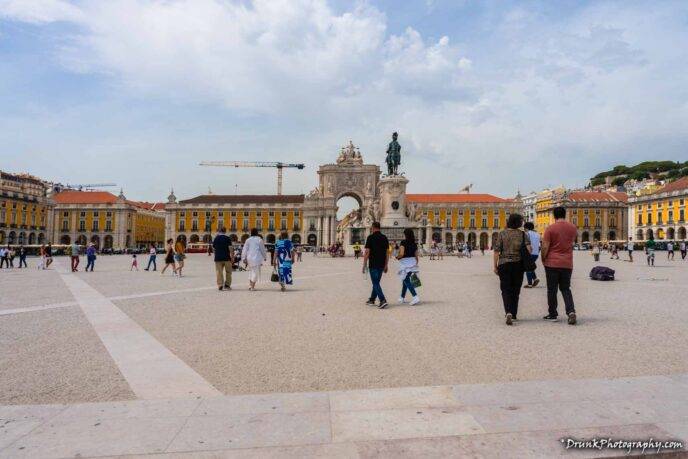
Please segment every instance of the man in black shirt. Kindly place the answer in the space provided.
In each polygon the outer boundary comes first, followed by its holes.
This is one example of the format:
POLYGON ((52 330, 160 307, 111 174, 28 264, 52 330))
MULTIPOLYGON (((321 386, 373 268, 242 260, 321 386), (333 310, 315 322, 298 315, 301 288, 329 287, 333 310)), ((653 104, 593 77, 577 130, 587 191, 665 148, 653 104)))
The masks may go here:
POLYGON ((363 271, 365 274, 366 264, 369 269, 370 277, 372 284, 372 291, 369 300, 365 303, 372 306, 375 305, 376 298, 380 298, 378 308, 382 309, 386 308, 388 304, 386 300, 380 284, 383 273, 387 273, 388 269, 389 241, 380 231, 380 224, 374 221, 371 228, 372 233, 367 237, 363 261, 363 271))
POLYGON ((232 267, 233 255, 231 239, 225 234, 226 231, 224 227, 221 227, 218 234, 213 241, 214 258, 216 271, 216 277, 218 288, 218 290, 231 290, 232 267))

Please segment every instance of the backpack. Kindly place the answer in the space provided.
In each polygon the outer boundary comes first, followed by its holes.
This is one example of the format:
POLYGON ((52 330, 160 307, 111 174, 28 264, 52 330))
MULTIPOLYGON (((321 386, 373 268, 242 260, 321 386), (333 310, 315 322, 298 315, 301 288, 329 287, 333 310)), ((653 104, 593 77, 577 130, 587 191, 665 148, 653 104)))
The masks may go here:
POLYGON ((589 276, 592 280, 607 281, 613 281, 615 278, 615 271, 609 267, 598 266, 591 269, 589 276))

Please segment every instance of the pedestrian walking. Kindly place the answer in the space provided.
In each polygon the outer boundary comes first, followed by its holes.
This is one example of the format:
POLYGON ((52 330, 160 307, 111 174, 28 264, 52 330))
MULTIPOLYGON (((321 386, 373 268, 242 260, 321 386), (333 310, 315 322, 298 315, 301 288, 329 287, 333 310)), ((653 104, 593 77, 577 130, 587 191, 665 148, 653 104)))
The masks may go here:
POLYGON ((288 238, 288 234, 286 231, 282 231, 275 245, 275 250, 272 261, 273 266, 276 268, 281 289, 284 293, 286 289, 286 285, 293 285, 292 266, 292 262, 294 253, 293 244, 288 238))
POLYGON ((78 271, 78 267, 80 260, 79 256, 80 254, 80 246, 75 242, 73 243, 72 243, 70 248, 71 260, 71 268, 72 272, 76 272, 78 271))
POLYGON ((85 270, 87 272, 89 271, 89 267, 91 272, 93 272, 96 258, 96 248, 94 243, 90 243, 87 248, 86 251, 87 264, 85 270))
POLYGON ((671 241, 670 240, 667 244, 667 260, 669 260, 673 261, 674 259, 674 243, 671 241))
POLYGON ((173 242, 175 241, 171 238, 166 241, 166 248, 165 265, 161 271, 161 275, 163 275, 167 268, 171 266, 174 275, 176 275, 175 258, 173 242))
POLYGON ((359 242, 356 242, 353 246, 354 256, 356 261, 360 256, 361 252, 361 246, 359 242))
POLYGON ((130 271, 134 270, 139 271, 138 266, 137 254, 132 254, 132 261, 130 269, 130 271))
POLYGON ((629 237, 627 242, 626 247, 629 257, 629 261, 632 262, 633 262, 633 256, 634 244, 632 239, 634 238, 630 237, 629 237))
POLYGON ((9 266, 10 268, 14 268, 14 259, 16 255, 15 249, 13 247, 9 247, 8 245, 9 254, 8 252, 9 266))
POLYGON ((543 237, 541 254, 546 273, 547 287, 548 314, 542 318, 548 321, 558 321, 558 308, 557 296, 559 290, 564 300, 566 313, 568 317, 568 322, 571 326, 576 324, 577 318, 570 286, 573 267, 573 246, 577 236, 577 227, 566 221, 566 210, 562 207, 555 207, 552 212, 556 222, 546 229, 543 237))
POLYGON ((216 282, 219 291, 226 290, 231 290, 233 256, 232 241, 226 234, 226 230, 224 227, 220 227, 216 236, 213 240, 212 245, 214 256, 214 260, 216 275, 216 282))
POLYGON ((23 264, 23 268, 28 268, 26 260, 27 254, 26 248, 22 245, 21 245, 18 250, 19 262, 19 268, 21 269, 23 264))
POLYGON ((404 304, 407 290, 412 296, 411 305, 416 305, 420 303, 420 299, 416 291, 412 280, 414 276, 417 278, 419 261, 418 254, 418 246, 415 239, 414 231, 409 228, 405 228, 404 233, 405 239, 401 241, 397 255, 399 261, 400 267, 398 274, 402 282, 401 294, 399 300, 399 304, 404 304))
POLYGON ((156 260, 157 254, 157 250, 154 244, 151 243, 149 247, 149 258, 147 266, 144 270, 149 272, 152 263, 153 266, 153 272, 157 270, 156 260))
POLYGON ((8 248, 0 247, 0 268, 7 267, 9 267, 9 253, 8 255, 9 249, 9 245, 6 247, 8 248))
POLYGON ((267 250, 262 238, 260 237, 257 229, 253 228, 250 233, 251 235, 244 243, 242 250, 242 261, 249 271, 249 291, 255 291, 255 287, 260 278, 261 267, 263 262, 267 261, 267 250))
POLYGON ((680 251, 682 260, 683 260, 686 258, 687 252, 687 246, 685 241, 681 241, 680 245, 679 246, 680 251))
POLYGON ((363 266, 362 270, 365 273, 368 268, 372 285, 372 292, 366 304, 374 306, 377 298, 379 302, 378 308, 383 309, 388 306, 384 293, 380 285, 382 275, 388 271, 389 251, 389 242, 387 237, 380 232, 381 227, 379 222, 373 222, 371 228, 371 234, 367 237, 364 249, 363 266))
MULTIPOLYGON (((541 239, 539 234, 534 229, 534 224, 531 222, 526 222, 523 227, 529 238, 531 246, 531 250, 530 257, 534 266, 540 254, 541 239)), ((535 270, 531 271, 527 271, 526 274, 527 284, 523 288, 531 288, 535 287, 540 283, 535 270)))
POLYGON ((653 236, 650 236, 648 241, 645 242, 645 250, 647 261, 648 266, 654 266, 655 259, 655 255, 656 243, 653 236))
POLYGON ((610 259, 619 259, 618 250, 618 246, 616 243, 612 243, 610 247, 611 253, 610 259))
POLYGON ((520 229, 523 224, 523 216, 515 213, 510 215, 507 221, 507 228, 499 233, 493 255, 493 267, 495 274, 499 276, 500 286, 505 314, 506 325, 512 325, 514 320, 517 320, 519 297, 525 271, 524 264, 524 256, 530 256, 532 248, 528 234, 520 229), (526 251, 522 250, 525 245, 526 251))
POLYGON ((39 249, 39 262, 37 266, 37 269, 42 270, 46 269, 46 248, 45 244, 42 244, 39 249))
POLYGON ((174 257, 176 264, 176 268, 174 272, 180 277, 182 276, 182 270, 184 266, 184 261, 186 257, 185 250, 185 245, 180 238, 176 243, 174 247, 174 257))
POLYGON ((599 262, 601 250, 599 245, 594 243, 591 249, 591 252, 595 262, 599 262))
POLYGON ((296 249, 296 251, 297 261, 300 262, 302 261, 303 247, 299 245, 296 249))

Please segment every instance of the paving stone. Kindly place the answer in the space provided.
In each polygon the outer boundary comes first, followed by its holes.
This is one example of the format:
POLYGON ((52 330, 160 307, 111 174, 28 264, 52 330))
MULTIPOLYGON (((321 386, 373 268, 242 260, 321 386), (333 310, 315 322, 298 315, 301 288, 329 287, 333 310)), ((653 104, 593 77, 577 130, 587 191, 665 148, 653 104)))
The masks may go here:
POLYGON ((0 419, 23 420, 44 420, 52 417, 63 411, 67 408, 67 405, 55 404, 57 405, 14 405, 0 406, 0 419))
POLYGON ((435 408, 414 408, 404 409, 369 411, 335 411, 331 412, 332 422, 332 434, 334 442, 399 439, 408 438, 465 435, 484 433, 483 427, 469 414, 450 408, 443 409, 435 408))
POLYGON ((672 436, 676 439, 683 441, 688 449, 688 421, 684 422, 660 422, 656 424, 659 428, 666 432, 670 436, 672 436))
POLYGON ((196 416, 206 415, 211 416, 219 416, 237 414, 282 413, 310 412, 315 411, 325 412, 329 411, 329 401, 327 393, 298 393, 294 394, 268 394, 221 397, 206 399, 202 401, 195 413, 196 416))
POLYGON ((128 418, 114 419, 78 418, 58 423, 47 422, 3 451, 2 454, 15 458, 59 458, 79 456, 93 456, 152 453, 162 452, 185 423, 186 418, 151 419, 128 418))
POLYGON ((460 404, 454 397, 453 388, 449 386, 438 386, 434 387, 418 387, 359 390, 330 392, 330 404, 332 411, 382 410, 401 408, 448 407, 460 406, 460 404))
POLYGON ((77 418, 111 419, 120 418, 136 418, 140 419, 151 418, 186 417, 191 416, 202 401, 198 399, 173 399, 169 400, 138 400, 122 402, 112 402, 79 404, 71 405, 50 421, 56 423, 77 418))
MULTIPOLYGON (((336 443, 334 444, 326 444, 286 447, 270 447, 206 451, 189 451, 177 453, 170 453, 155 455, 154 459, 294 459, 309 458, 313 459, 324 458, 359 459, 358 445, 351 443, 336 443)), ((116 459, 134 459, 149 458, 151 456, 133 455, 119 456, 116 459)))
MULTIPOLYGON (((0 450, 9 446, 15 441, 27 434, 40 425, 43 422, 36 420, 30 420, 20 421, 0 418, 0 450)), ((1 451, 0 453, 0 457, 2 457, 1 451)))
POLYGON ((192 416, 168 448, 168 452, 177 452, 219 449, 262 447, 269 446, 290 446, 327 443, 331 441, 330 421, 329 414, 325 412, 306 412, 304 413, 278 413, 240 414, 217 416, 192 416))

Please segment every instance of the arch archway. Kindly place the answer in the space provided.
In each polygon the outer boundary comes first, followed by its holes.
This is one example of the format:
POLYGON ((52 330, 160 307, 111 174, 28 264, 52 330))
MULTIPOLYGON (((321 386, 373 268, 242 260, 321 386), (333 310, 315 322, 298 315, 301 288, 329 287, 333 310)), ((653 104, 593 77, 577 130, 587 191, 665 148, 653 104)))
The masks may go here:
POLYGON ((654 239, 654 233, 652 229, 648 229, 646 234, 646 238, 649 240, 650 239, 654 239))
POLYGON ((239 241, 237 234, 233 233, 229 236, 229 237, 232 243, 235 243, 239 241))
POLYGON ((475 246, 476 244, 476 235, 474 232, 470 232, 468 235, 467 239, 467 243, 471 245, 471 246, 475 246))
POLYGON ((209 244, 212 242, 212 238, 211 234, 204 234, 203 238, 203 242, 209 244))
POLYGON ((461 244, 465 242, 465 238, 464 233, 459 232, 458 234, 457 232, 457 236, 456 238, 457 244, 460 243, 462 243, 461 244))
POLYGON ((274 234, 271 233, 266 236, 266 243, 275 243, 276 238, 275 234, 274 234))
POLYGON ((182 242, 185 246, 187 241, 186 235, 182 234, 181 234, 177 236, 176 241, 178 242, 182 242))
POLYGON ((496 232, 493 232, 492 235, 491 241, 491 245, 490 249, 493 250, 494 250, 494 248, 497 243, 498 235, 500 233, 496 232))
POLYGON ((104 238, 104 248, 111 249, 112 249, 113 245, 113 237, 110 235, 106 235, 104 238))
POLYGON ((589 233, 586 231, 584 231, 581 235, 581 241, 584 242, 589 242, 589 233))
POLYGON ((488 244, 488 240, 489 238, 488 234, 486 232, 482 232, 480 235, 479 240, 479 247, 484 249, 487 248, 488 244))
POLYGON ((296 233, 292 235, 291 239, 292 243, 296 244, 300 244, 301 242, 301 238, 300 234, 296 234, 296 233))
POLYGON ((307 236, 307 244, 310 246, 317 246, 317 238, 316 234, 312 234, 312 233, 307 236))
POLYGON ((10 231, 10 232, 8 235, 8 244, 15 244, 16 240, 16 235, 15 231, 10 231))
POLYGON ((598 242, 601 240, 601 235, 599 231, 595 231, 593 234, 593 241, 598 242))
POLYGON ((674 240, 675 238, 675 229, 673 228, 668 228, 667 231, 667 239, 670 240, 674 240))
POLYGON ((67 245, 71 244, 71 239, 69 235, 62 235, 60 239, 60 244, 67 245))
POLYGON ((79 235, 76 241, 77 244, 80 245, 86 245, 88 241, 86 235, 82 235, 84 234, 80 235, 79 235))
POLYGON ((608 236, 608 240, 612 241, 615 240, 616 240, 616 235, 615 231, 609 231, 608 236))
POLYGON ((26 235, 24 232, 20 232, 18 238, 18 244, 22 245, 25 243, 26 239, 26 235))
POLYGON ((445 235, 445 244, 448 246, 453 246, 453 234, 450 232, 446 232, 445 235))
POLYGON ((642 229, 638 229, 636 233, 636 240, 644 240, 644 233, 642 229))
POLYGON ((199 242, 199 238, 198 234, 192 234, 189 239, 189 242, 192 243, 197 243, 199 242))
POLYGON ((246 242, 246 241, 249 237, 249 235, 245 233, 243 234, 242 234, 241 238, 241 242, 242 244, 246 242))
POLYGON ((45 243, 45 235, 43 233, 39 233, 38 238, 37 244, 41 244, 45 243))
POLYGON ((36 242, 36 236, 33 232, 29 234, 28 243, 30 245, 34 245, 36 242))
POLYGON ((441 234, 438 232, 433 232, 432 236, 432 240, 437 243, 441 242, 441 234))
POLYGON ((664 229, 661 228, 657 230, 657 239, 662 240, 665 238, 665 233, 664 229))
POLYGON ((91 242, 97 247, 95 248, 99 248, 100 244, 100 239, 98 235, 93 235, 91 238, 91 242))
POLYGON ((685 240, 686 238, 686 228, 684 227, 679 227, 678 232, 678 239, 681 240, 685 240))

